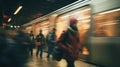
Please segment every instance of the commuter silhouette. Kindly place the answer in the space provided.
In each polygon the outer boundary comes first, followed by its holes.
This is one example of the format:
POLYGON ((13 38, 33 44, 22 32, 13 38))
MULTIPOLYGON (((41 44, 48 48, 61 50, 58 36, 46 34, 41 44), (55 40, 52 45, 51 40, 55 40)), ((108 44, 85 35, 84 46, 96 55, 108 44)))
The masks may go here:
POLYGON ((29 38, 30 36, 30 44, 29 49, 31 57, 33 54, 33 48, 35 48, 35 40, 34 36, 33 31, 30 31, 29 38))
POLYGON ((47 58, 51 57, 50 56, 50 54, 52 54, 53 49, 56 44, 56 37, 55 33, 56 29, 54 28, 53 27, 52 31, 47 34, 46 40, 48 47, 48 53, 47 58))
POLYGON ((59 38, 58 37, 57 44, 59 48, 60 48, 63 53, 63 57, 67 62, 67 67, 75 67, 74 63, 76 59, 77 61, 79 53, 80 47, 80 42, 79 38, 78 31, 76 24, 77 24, 77 20, 75 18, 71 18, 69 22, 70 22, 69 27, 65 32, 64 30, 59 38))
POLYGON ((28 55, 26 50, 25 43, 27 43, 27 40, 25 40, 24 36, 26 34, 18 32, 11 30, 1 30, 0 28, 0 67, 26 67, 24 66, 27 61, 28 55), (24 40, 20 40, 23 38, 24 40))
POLYGON ((41 29, 39 33, 36 37, 36 45, 37 49, 36 54, 36 56, 37 58, 40 51, 40 58, 42 58, 43 51, 43 47, 45 43, 45 38, 43 34, 42 35, 42 31, 41 29))

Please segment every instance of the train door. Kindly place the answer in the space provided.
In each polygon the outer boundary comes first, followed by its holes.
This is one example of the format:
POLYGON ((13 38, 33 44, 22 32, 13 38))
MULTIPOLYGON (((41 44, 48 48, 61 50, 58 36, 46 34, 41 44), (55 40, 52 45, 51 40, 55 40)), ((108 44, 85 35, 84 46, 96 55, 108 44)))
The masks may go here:
POLYGON ((120 40, 119 42, 120 38, 120 8, 115 9, 111 10, 110 10, 98 13, 93 15, 94 25, 93 34, 93 38, 92 36, 90 40, 91 46, 90 50, 91 54, 91 61, 94 63, 102 65, 106 67, 119 67, 120 65, 119 63, 120 59, 120 40))

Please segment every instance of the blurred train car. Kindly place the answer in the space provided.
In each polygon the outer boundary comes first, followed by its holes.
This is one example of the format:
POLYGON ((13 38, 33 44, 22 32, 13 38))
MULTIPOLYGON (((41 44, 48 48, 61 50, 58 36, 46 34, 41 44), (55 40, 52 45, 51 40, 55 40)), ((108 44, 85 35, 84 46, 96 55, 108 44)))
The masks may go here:
POLYGON ((28 32, 31 30, 33 30, 35 34, 39 34, 38 33, 40 29, 45 30, 42 32, 46 35, 54 26, 56 28, 56 32, 57 38, 58 38, 62 31, 67 29, 67 28, 69 24, 69 18, 73 17, 77 18, 78 22, 77 27, 78 25, 80 39, 83 50, 81 54, 80 52, 80 60, 84 60, 84 61, 92 63, 97 65, 101 67, 120 67, 119 61, 120 61, 120 24, 120 0, 78 0, 78 1, 52 12, 52 13, 49 14, 42 17, 36 19, 22 26, 26 27, 26 31, 28 32))

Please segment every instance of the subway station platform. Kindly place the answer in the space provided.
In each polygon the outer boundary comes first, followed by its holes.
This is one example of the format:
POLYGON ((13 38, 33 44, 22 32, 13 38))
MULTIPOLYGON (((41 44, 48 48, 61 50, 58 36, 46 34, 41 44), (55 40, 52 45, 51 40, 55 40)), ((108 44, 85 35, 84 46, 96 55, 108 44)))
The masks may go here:
MULTIPOLYGON (((28 61, 26 65, 28 66, 26 67, 66 67, 67 64, 65 60, 63 59, 60 61, 56 61, 52 59, 52 55, 49 59, 45 56, 47 56, 47 54, 45 51, 43 54, 43 58, 41 59, 40 57, 36 57, 35 55, 36 49, 34 49, 34 52, 32 53, 34 53, 32 57, 29 57, 28 61)), ((99 66, 92 65, 79 60, 78 59, 75 63, 75 67, 97 67, 99 66)))

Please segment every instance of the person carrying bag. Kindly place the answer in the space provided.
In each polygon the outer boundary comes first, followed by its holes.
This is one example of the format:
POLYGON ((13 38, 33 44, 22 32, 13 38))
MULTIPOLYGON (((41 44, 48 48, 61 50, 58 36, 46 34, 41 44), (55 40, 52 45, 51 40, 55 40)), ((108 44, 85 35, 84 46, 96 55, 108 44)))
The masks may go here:
POLYGON ((36 46, 41 46, 41 42, 36 42, 36 46))
POLYGON ((43 48, 45 41, 44 43, 45 39, 45 38, 43 34, 42 35, 42 30, 40 30, 40 32, 36 37, 36 46, 37 48, 36 55, 37 58, 40 51, 40 58, 42 58, 43 52, 43 48))
POLYGON ((67 67, 75 67, 75 63, 74 65, 75 59, 76 61, 79 57, 79 52, 81 48, 80 43, 79 35, 77 27, 77 21, 78 23, 77 19, 73 18, 70 19, 70 20, 68 29, 62 32, 62 33, 58 39, 57 41, 57 45, 62 53, 62 58, 66 60, 67 64, 67 67))

